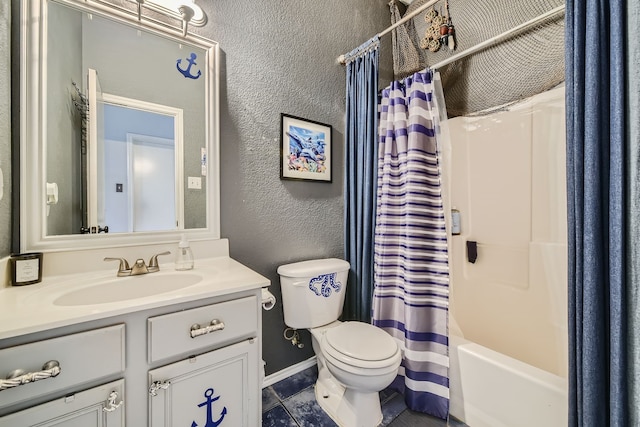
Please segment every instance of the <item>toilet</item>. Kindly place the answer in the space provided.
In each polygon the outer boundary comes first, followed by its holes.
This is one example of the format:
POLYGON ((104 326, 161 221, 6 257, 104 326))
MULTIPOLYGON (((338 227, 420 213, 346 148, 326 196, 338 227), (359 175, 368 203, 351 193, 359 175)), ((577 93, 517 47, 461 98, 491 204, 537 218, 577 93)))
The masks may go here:
POLYGON ((401 351, 393 338, 381 329, 363 322, 342 322, 338 320, 343 310, 347 280, 350 265, 346 261, 333 258, 305 261, 280 266, 277 271, 280 276, 285 325, 295 329, 309 329, 318 367, 318 377, 315 387, 316 400, 322 409, 341 427, 373 427, 381 424, 382 416, 378 392, 389 386, 396 376, 401 362, 401 351))

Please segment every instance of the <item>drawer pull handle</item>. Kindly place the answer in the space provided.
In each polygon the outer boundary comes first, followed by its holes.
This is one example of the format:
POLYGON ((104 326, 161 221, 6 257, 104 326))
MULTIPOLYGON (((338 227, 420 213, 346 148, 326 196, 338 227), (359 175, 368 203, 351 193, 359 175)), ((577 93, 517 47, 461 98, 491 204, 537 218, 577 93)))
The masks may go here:
POLYGON ((116 391, 112 391, 109 395, 105 406, 103 409, 104 412, 112 412, 119 408, 119 407, 123 405, 123 400, 120 400, 120 402, 116 403, 117 397, 118 399, 118 394, 116 391))
POLYGON ((49 378, 55 377, 60 374, 61 370, 59 362, 55 360, 52 360, 45 363, 41 371, 35 372, 26 372, 23 370, 18 369, 11 372, 6 379, 0 379, 0 391, 16 387, 22 385, 49 378))
POLYGON ((170 381, 154 381, 151 385, 149 389, 149 394, 152 396, 157 396, 158 394, 158 390, 163 389, 163 390, 167 390, 171 384, 170 381))
POLYGON ((209 326, 202 327, 198 324, 191 325, 190 334, 191 338, 195 338, 199 336, 222 330, 225 328, 225 323, 217 319, 213 319, 209 326))

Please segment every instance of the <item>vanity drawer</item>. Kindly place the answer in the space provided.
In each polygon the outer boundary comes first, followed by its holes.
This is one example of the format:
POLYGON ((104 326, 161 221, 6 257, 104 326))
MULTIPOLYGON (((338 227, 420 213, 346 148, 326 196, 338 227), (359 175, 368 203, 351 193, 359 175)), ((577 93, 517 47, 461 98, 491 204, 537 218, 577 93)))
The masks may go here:
POLYGON ((258 329, 258 302, 256 296, 252 296, 155 317, 148 318, 148 357, 150 363, 178 355, 190 355, 196 353, 200 350, 218 348, 238 341, 245 338, 255 337, 258 329), (197 324, 201 327, 192 333, 192 327, 197 324))
POLYGON ((57 361, 60 369, 57 375, 9 388, 0 391, 0 408, 62 390, 68 390, 73 387, 116 374, 123 373, 125 369, 125 326, 123 324, 50 339, 0 350, 0 378, 5 379, 11 371, 20 369, 28 373, 44 372, 43 367, 47 361, 57 361))

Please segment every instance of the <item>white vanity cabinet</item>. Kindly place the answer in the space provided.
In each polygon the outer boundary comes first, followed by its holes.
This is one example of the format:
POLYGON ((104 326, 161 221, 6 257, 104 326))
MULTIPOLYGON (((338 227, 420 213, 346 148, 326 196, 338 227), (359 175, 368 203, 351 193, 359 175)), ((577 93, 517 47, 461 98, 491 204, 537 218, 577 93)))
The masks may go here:
POLYGON ((214 427, 253 427, 261 425, 261 362, 261 312, 260 287, 222 295, 168 304, 77 324, 0 341, 0 378, 6 378, 12 370, 21 369, 27 372, 37 372, 47 361, 56 360, 61 371, 54 376, 0 391, 0 427, 99 427, 214 427))
POLYGON ((258 395, 255 391, 260 389, 257 378, 252 372, 258 361, 258 347, 257 340, 245 340, 245 341, 153 370, 149 372, 150 390, 150 427, 185 426, 198 427, 237 426, 253 427, 260 424, 257 418, 258 402, 258 395))
POLYGON ((54 400, 0 417, 0 427, 39 426, 109 426, 124 426, 124 412, 121 404, 124 394, 124 380, 94 386, 110 378, 123 376, 125 369, 125 324, 120 324, 6 348, 0 350, 0 409, 14 406, 18 407, 28 405, 30 401, 40 402, 50 396, 59 396, 54 400))
POLYGON ((0 418, 0 427, 27 427, 34 426, 43 427, 47 426, 66 427, 125 427, 124 398, 124 380, 118 380, 80 392, 59 398, 55 400, 21 411, 0 418))
POLYGON ((7 378, 12 371, 19 369, 29 372, 41 371, 45 362, 56 360, 61 371, 50 378, 0 390, 0 427, 91 427, 95 426, 108 427, 256 427, 261 425, 262 329, 262 288, 269 285, 269 280, 232 259, 221 249, 224 255, 198 260, 196 268, 184 274, 186 282, 199 275, 197 283, 167 291, 160 286, 157 293, 142 297, 136 286, 149 286, 156 278, 159 284, 181 280, 178 273, 169 269, 131 280, 117 279, 111 270, 45 279, 38 285, 0 289, 0 380, 7 378), (89 296, 94 299, 84 304, 61 297, 72 294, 89 296), (96 302, 95 295, 103 295, 103 286, 110 291, 107 302, 96 302))
POLYGON ((218 426, 251 427, 259 425, 260 389, 258 382, 259 342, 257 335, 259 324, 259 304, 255 295, 156 317, 148 319, 149 357, 151 363, 180 354, 193 353, 188 358, 149 371, 149 427, 189 426, 212 427, 218 426), (204 349, 218 348, 204 353, 204 349))

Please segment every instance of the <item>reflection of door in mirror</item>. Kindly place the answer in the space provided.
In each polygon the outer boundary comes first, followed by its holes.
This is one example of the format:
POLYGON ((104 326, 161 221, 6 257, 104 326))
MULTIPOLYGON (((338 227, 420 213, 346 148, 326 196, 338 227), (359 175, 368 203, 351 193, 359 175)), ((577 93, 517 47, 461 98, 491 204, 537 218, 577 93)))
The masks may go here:
POLYGON ((104 115, 104 140, 98 140, 98 152, 102 155, 97 170, 99 192, 97 209, 100 226, 109 226, 109 232, 131 232, 181 229, 183 225, 182 187, 183 181, 182 169, 175 166, 182 163, 183 153, 182 128, 183 110, 108 94, 103 94, 102 99, 104 115))
POLYGON ((175 208, 171 209, 172 202, 175 198, 175 177, 173 173, 175 160, 174 159, 174 139, 152 137, 147 135, 130 135, 128 137, 128 151, 130 158, 129 190, 131 195, 127 212, 130 218, 129 232, 142 231, 168 230, 175 229, 177 225, 175 208))

